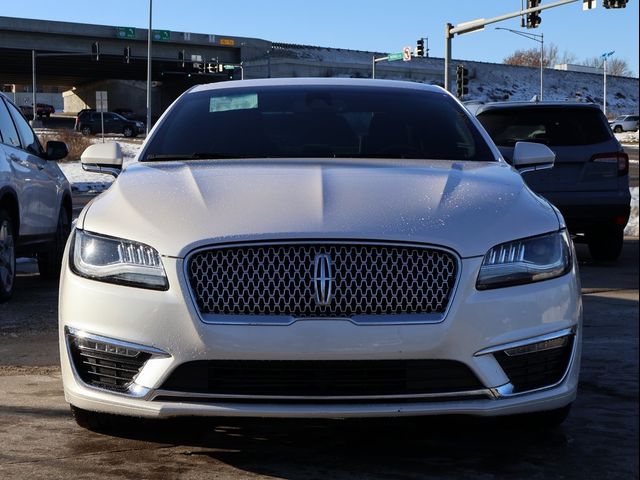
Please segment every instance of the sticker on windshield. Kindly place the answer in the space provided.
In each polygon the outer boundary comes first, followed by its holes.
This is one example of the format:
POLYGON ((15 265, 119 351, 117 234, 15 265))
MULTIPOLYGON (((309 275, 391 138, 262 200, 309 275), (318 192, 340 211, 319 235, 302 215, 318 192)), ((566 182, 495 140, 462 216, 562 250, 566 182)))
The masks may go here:
POLYGON ((248 93, 244 94, 239 94, 214 97, 210 98, 210 105, 209 109, 210 113, 237 110, 253 109, 258 108, 258 97, 257 93, 248 93))

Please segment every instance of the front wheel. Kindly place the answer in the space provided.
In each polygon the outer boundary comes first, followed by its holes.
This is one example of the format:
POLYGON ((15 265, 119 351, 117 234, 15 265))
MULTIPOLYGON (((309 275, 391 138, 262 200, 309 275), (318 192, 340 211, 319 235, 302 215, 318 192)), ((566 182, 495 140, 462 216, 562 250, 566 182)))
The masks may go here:
POLYGON ((134 135, 134 133, 133 128, 129 127, 125 127, 123 130, 123 133, 125 137, 133 137, 134 135))
POLYGON ((624 238, 624 230, 620 227, 611 228, 587 233, 587 242, 592 259, 596 261, 612 261, 617 260, 622 251, 624 238))
POLYGON ((40 276, 48 280, 58 278, 60 271, 62 259, 67 239, 70 233, 70 223, 69 216, 66 210, 62 207, 59 214, 54 242, 51 249, 45 253, 38 254, 38 264, 40 276))
POLYGON ((617 133, 622 133, 623 131, 623 130, 622 126, 618 125, 616 127, 615 125, 614 132, 617 133))
POLYGON ((15 281, 15 267, 16 263, 15 248, 16 243, 15 238, 14 225, 12 220, 8 213, 4 210, 0 209, 0 303, 7 301, 11 296, 13 292, 15 281))

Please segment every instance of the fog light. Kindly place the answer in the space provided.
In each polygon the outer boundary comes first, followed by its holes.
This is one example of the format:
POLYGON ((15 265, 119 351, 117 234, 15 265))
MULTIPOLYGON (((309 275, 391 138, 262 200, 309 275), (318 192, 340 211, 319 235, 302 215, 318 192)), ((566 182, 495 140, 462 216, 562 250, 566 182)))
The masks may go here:
POLYGON ((556 338, 535 343, 504 350, 505 354, 511 357, 533 353, 548 350, 564 347, 568 343, 569 336, 564 336, 562 337, 556 338))

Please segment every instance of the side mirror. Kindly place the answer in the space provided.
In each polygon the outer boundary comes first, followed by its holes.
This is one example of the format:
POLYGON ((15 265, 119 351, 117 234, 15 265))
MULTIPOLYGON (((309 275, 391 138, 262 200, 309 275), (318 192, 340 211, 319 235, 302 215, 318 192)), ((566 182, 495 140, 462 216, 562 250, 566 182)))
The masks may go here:
POLYGON ((115 142, 99 143, 90 146, 81 154, 81 162, 82 168, 86 171, 97 173, 103 173, 112 175, 116 177, 122 172, 123 157, 121 148, 119 144, 115 142))
POLYGON ((65 158, 69 152, 66 143, 59 141, 48 141, 46 144, 46 160, 59 160, 65 158))
POLYGON ((555 153, 545 145, 537 143, 527 142, 516 142, 514 149, 512 165, 522 173, 538 170, 552 168, 555 160, 555 153))

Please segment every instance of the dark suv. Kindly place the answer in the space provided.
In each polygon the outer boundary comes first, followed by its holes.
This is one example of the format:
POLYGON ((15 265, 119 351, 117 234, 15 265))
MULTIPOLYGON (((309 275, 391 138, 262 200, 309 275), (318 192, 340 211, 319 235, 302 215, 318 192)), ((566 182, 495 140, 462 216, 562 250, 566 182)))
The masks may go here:
MULTIPOLYGON (((104 112, 104 133, 120 133, 127 137, 133 137, 145 132, 145 127, 142 122, 128 119, 114 112, 104 112)), ((84 135, 96 134, 102 132, 102 124, 101 113, 93 110, 87 110, 78 114, 76 121, 76 129, 84 135)))
POLYGON ((629 168, 628 156, 614 136, 602 111, 597 105, 560 102, 548 103, 515 103, 492 103, 483 105, 477 110, 476 115, 500 150, 507 161, 511 159, 516 141, 523 141, 544 143, 556 153, 556 161, 553 169, 528 172, 523 175, 529 187, 549 200, 562 212, 569 229, 576 238, 587 242, 592 256, 596 260, 615 260, 621 253, 624 228, 630 215, 629 168))

